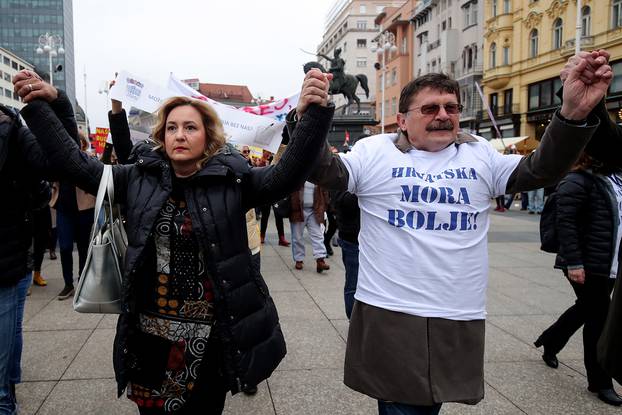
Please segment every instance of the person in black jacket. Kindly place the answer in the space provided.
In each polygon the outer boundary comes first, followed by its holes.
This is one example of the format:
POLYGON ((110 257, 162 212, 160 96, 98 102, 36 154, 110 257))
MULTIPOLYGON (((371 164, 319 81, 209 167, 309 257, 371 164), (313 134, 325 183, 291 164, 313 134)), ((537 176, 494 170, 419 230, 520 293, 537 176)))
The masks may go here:
POLYGON ((589 391, 596 392, 601 400, 612 405, 621 405, 622 401, 613 388, 612 379, 598 363, 596 349, 609 309, 610 297, 618 270, 618 256, 620 244, 620 206, 622 202, 622 172, 599 169, 589 156, 583 155, 573 170, 560 183, 557 191, 556 228, 560 247, 555 263, 555 268, 561 269, 569 281, 577 297, 576 302, 562 314, 556 322, 544 331, 536 341, 534 345, 544 347, 543 359, 547 365, 554 368, 558 367, 557 355, 576 331, 583 325, 584 361, 587 373, 589 391))
MULTIPOLYGON (((134 147, 130 160, 134 164, 113 166, 115 196, 127 209, 128 248, 125 259, 123 311, 119 318, 114 345, 113 360, 119 395, 126 389, 143 414, 168 413, 222 413, 227 390, 236 393, 267 378, 285 355, 286 349, 275 306, 260 273, 251 264, 246 231, 245 212, 253 207, 278 200, 302 184, 310 173, 328 131, 334 108, 327 103, 329 75, 316 70, 306 75, 297 110, 299 123, 279 164, 262 168, 252 168, 241 155, 225 144, 222 126, 213 109, 203 102, 185 97, 174 97, 164 103, 159 112, 159 120, 153 131, 153 140, 134 147)), ((90 193, 96 193, 103 168, 101 163, 81 153, 50 108, 59 99, 51 86, 40 81, 33 86, 17 75, 14 89, 28 104, 21 112, 52 162, 62 170, 65 177, 90 193), (46 92, 38 94, 41 99, 29 99, 32 90, 46 92)))
POLYGON ((33 210, 46 205, 51 195, 49 185, 40 178, 47 169, 47 162, 33 135, 20 123, 16 113, 0 104, 0 187, 6 199, 0 205, 0 283, 0 413, 16 413, 15 384, 21 382, 22 323, 26 296, 32 280, 32 259, 30 249, 33 236, 33 210))

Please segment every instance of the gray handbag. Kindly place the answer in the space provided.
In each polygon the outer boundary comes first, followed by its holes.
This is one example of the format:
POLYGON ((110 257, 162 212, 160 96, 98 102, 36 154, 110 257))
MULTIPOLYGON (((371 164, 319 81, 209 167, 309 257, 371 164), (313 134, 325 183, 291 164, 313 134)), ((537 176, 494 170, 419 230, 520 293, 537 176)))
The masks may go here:
POLYGON ((114 210, 114 185, 111 165, 104 165, 95 205, 94 214, 94 221, 86 261, 74 296, 73 307, 75 311, 83 313, 98 313, 117 314, 121 313, 121 301, 124 257, 127 247, 127 238, 120 215, 114 210))

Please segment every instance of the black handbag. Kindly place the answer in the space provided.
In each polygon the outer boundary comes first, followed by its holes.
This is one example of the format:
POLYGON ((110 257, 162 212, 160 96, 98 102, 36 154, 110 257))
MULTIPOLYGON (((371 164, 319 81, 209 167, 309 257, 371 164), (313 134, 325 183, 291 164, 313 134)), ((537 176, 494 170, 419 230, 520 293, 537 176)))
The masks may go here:
POLYGON ((275 213, 276 214, 284 218, 288 218, 290 216, 291 210, 291 203, 289 195, 288 196, 280 200, 279 200, 272 205, 275 213))

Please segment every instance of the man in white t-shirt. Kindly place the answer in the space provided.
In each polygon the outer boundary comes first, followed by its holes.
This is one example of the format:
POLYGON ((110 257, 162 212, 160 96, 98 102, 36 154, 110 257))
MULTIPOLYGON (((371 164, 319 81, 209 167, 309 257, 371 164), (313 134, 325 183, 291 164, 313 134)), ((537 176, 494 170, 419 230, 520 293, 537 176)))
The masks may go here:
MULTIPOLYGON (((360 140, 348 154, 332 155, 326 148, 310 180, 328 189, 345 190, 357 195, 361 212, 359 271, 356 300, 349 328, 344 376, 345 385, 379 400, 379 414, 437 414, 443 402, 478 403, 484 396, 483 368, 486 288, 488 271, 487 240, 490 197, 547 186, 560 179, 576 160, 597 127, 598 119, 586 119, 591 109, 603 98, 612 77, 611 69, 597 53, 575 67, 565 82, 563 107, 555 115, 536 152, 526 157, 499 154, 485 139, 459 132, 460 98, 458 83, 442 74, 428 74, 412 81, 402 89, 397 117, 400 133, 377 135, 360 140), (589 82, 584 79, 587 72, 593 77, 589 82)), ((306 109, 302 103, 297 109, 298 116, 306 109)))

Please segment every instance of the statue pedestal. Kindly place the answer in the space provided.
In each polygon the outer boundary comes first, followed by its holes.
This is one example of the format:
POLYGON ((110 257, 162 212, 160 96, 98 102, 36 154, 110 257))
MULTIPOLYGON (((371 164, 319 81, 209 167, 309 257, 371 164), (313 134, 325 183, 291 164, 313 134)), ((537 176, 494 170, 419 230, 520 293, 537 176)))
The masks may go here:
POLYGON ((368 127, 377 125, 379 122, 369 115, 357 114, 347 115, 335 114, 331 127, 328 134, 328 138, 329 144, 335 146, 339 151, 343 151, 346 134, 346 130, 349 134, 349 146, 353 146, 358 137, 365 133, 370 134, 368 127))

